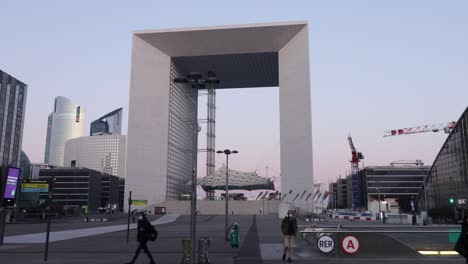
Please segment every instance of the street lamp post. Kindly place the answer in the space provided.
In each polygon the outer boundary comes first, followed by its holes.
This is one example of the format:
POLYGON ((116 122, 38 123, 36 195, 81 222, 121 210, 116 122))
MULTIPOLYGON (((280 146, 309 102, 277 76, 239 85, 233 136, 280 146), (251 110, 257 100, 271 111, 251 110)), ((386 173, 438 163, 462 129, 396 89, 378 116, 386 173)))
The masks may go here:
POLYGON ((197 72, 190 72, 187 78, 179 77, 172 80, 176 83, 185 84, 190 83, 192 88, 197 90, 197 95, 195 98, 195 120, 191 121, 190 122, 193 127, 192 144, 192 172, 191 179, 192 183, 191 188, 191 209, 190 232, 190 238, 191 248, 190 253, 191 263, 196 263, 196 215, 197 193, 197 172, 198 136, 199 129, 198 122, 198 88, 204 88, 205 84, 216 84, 220 82, 212 73, 208 78, 204 79, 202 78, 202 74, 197 72))
POLYGON ((229 155, 232 154, 236 154, 238 153, 237 149, 232 151, 228 149, 223 150, 225 151, 219 150, 216 152, 219 154, 223 154, 223 152, 226 156, 226 171, 225 182, 226 180, 225 189, 225 241, 229 241, 228 231, 229 227, 228 215, 229 215, 228 203, 229 197, 229 172, 228 174, 229 169, 228 165, 229 159, 229 155))

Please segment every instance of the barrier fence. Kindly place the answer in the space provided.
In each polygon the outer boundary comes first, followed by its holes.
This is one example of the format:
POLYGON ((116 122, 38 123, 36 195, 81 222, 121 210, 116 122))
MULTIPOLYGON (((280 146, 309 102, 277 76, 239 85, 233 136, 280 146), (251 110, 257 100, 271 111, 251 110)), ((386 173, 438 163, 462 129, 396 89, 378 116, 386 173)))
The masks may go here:
POLYGON ((308 227, 300 232, 302 237, 312 245, 312 252, 322 257, 363 258, 423 258, 426 256, 458 256, 457 252, 453 250, 454 246, 458 239, 460 232, 460 228, 451 228, 442 230, 439 228, 424 228, 412 227, 412 230, 392 229, 388 228, 384 229, 374 226, 365 227, 361 226, 356 226, 354 230, 350 226, 348 230, 340 225, 336 227, 308 227))

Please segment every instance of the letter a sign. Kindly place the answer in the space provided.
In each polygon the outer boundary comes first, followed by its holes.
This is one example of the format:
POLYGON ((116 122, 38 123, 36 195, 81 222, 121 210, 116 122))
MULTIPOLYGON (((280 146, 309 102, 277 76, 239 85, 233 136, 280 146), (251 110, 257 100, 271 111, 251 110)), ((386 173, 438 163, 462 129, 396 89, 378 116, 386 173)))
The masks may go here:
POLYGON ((345 253, 350 254, 354 254, 358 252, 360 246, 359 241, 357 238, 357 237, 350 235, 344 237, 341 244, 342 244, 342 248, 345 253))

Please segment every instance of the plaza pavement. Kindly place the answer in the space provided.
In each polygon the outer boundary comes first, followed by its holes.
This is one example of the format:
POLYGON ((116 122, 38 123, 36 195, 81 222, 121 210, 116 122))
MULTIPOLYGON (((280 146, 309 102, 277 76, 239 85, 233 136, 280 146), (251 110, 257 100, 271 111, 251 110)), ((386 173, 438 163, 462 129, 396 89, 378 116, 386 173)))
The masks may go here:
MULTIPOLYGON (((198 235, 210 237, 211 241, 210 250, 210 263, 243 264, 284 263, 280 260, 282 253, 282 236, 280 230, 280 221, 275 215, 259 215, 255 216, 239 215, 230 215, 230 222, 238 222, 240 229, 240 247, 238 251, 232 250, 224 240, 224 216, 208 216, 202 215, 198 217, 197 231, 198 235), (238 255, 237 259, 232 257, 238 255)), ((77 231, 70 223, 70 230, 86 236, 67 236, 67 239, 50 243, 49 263, 68 263, 72 264, 91 263, 124 263, 130 260, 137 246, 135 230, 131 231, 130 244, 126 245, 126 230, 115 230, 106 226, 99 227, 104 229, 84 228, 93 230, 94 234, 90 234, 89 231, 77 231), (95 230, 106 230, 110 232, 103 233, 95 230)), ((188 216, 180 216, 175 219, 163 218, 155 219, 159 233, 159 237, 154 243, 149 242, 149 247, 157 262, 166 264, 180 263, 182 255, 182 239, 188 237, 190 220, 188 216)), ((352 264, 383 263, 409 263, 413 264, 434 263, 461 264, 465 261, 458 257, 438 257, 415 259, 390 258, 380 259, 357 259, 325 258, 317 254, 313 248, 304 241, 298 240, 298 247, 296 248, 295 263, 348 263, 352 264)), ((43 245, 30 243, 24 244, 13 243, 0 246, 0 264, 43 263, 43 245)), ((138 263, 149 263, 144 254, 139 257, 138 263)), ((7 225, 7 235, 10 228, 19 229, 21 225, 7 225)), ((64 230, 56 231, 52 224, 52 232, 60 232, 64 230)), ((300 222, 301 226, 307 223, 300 222)), ((122 224, 115 225, 121 228, 122 224)), ((27 225, 23 225, 26 230, 27 225)))

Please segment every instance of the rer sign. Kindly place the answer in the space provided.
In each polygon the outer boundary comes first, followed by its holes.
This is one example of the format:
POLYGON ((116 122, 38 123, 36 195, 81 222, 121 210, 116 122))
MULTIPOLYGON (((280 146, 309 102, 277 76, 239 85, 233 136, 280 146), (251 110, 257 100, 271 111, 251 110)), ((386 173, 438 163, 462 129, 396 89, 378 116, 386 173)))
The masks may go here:
POLYGON ((334 247, 335 244, 333 239, 330 236, 324 235, 317 240, 317 246, 320 251, 324 253, 329 253, 333 251, 334 247))
POLYGON ((347 235, 349 236, 345 236, 342 241, 342 248, 345 253, 350 254, 354 254, 358 252, 360 247, 360 244, 358 238, 352 235, 347 235))

